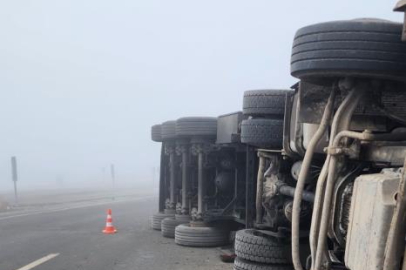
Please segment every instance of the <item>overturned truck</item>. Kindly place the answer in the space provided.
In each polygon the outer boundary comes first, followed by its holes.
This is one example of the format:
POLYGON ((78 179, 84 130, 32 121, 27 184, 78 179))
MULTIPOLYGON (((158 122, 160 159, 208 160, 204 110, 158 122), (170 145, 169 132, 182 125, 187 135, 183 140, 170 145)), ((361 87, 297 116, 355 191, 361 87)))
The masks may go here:
MULTIPOLYGON (((406 151, 406 43, 402 42, 402 24, 378 19, 356 19, 315 24, 299 29, 294 38, 291 60, 291 74, 300 81, 289 89, 245 91, 242 112, 211 118, 183 118, 152 127, 152 139, 162 143, 160 189, 160 212, 152 216, 152 228, 161 229, 164 236, 174 237, 177 244, 192 246, 214 246, 229 243, 229 231, 236 231, 234 247, 236 256, 234 270, 262 269, 309 269, 394 270, 405 269, 406 199, 405 167, 406 151), (172 134, 168 136, 168 123, 172 134)), ((397 10, 404 11, 406 5, 399 4, 397 10)))

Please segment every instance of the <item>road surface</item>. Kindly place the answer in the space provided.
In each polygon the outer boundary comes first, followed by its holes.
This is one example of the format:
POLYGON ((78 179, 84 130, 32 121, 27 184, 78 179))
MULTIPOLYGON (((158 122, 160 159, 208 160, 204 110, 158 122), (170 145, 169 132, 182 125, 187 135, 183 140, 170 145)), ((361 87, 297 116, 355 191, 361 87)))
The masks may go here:
POLYGON ((232 269, 232 264, 222 263, 218 258, 218 250, 213 248, 207 249, 187 248, 175 245, 172 239, 163 238, 159 232, 150 229, 148 223, 149 216, 156 211, 156 203, 154 198, 141 196, 138 198, 94 203, 47 209, 36 211, 10 213, 0 215, 0 270, 74 270, 78 269, 89 270, 142 270, 146 269, 157 270, 162 269, 175 270, 232 269), (113 224, 117 227, 118 233, 114 235, 106 235, 101 232, 105 224, 106 208, 111 208, 113 212, 113 224))

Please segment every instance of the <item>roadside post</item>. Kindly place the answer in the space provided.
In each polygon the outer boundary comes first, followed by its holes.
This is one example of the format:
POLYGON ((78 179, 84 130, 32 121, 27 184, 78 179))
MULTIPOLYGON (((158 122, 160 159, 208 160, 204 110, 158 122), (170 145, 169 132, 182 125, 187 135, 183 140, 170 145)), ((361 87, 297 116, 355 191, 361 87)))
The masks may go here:
POLYGON ((114 164, 111 164, 110 168, 112 183, 113 196, 113 200, 115 200, 115 168, 114 164))
POLYGON ((12 180, 14 184, 14 190, 15 200, 15 204, 18 205, 18 200, 17 183, 18 178, 17 169, 17 161, 15 156, 12 156, 11 159, 11 164, 12 176, 12 180))

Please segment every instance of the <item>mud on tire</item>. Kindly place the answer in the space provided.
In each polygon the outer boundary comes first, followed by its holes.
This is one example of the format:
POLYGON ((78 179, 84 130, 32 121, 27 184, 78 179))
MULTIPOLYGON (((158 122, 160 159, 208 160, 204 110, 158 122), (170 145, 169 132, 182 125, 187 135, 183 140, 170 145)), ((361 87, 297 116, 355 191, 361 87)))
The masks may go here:
POLYGON ((235 252, 238 257, 247 260, 255 262, 263 263, 282 264, 287 264, 291 263, 291 249, 290 245, 280 243, 273 239, 269 236, 262 234, 260 230, 250 229, 243 230, 237 231, 235 241, 235 252))
POLYGON ((241 126, 241 142, 247 144, 259 147, 268 148, 272 148, 281 149, 283 142, 283 120, 279 119, 250 119, 246 120, 243 120, 241 126))

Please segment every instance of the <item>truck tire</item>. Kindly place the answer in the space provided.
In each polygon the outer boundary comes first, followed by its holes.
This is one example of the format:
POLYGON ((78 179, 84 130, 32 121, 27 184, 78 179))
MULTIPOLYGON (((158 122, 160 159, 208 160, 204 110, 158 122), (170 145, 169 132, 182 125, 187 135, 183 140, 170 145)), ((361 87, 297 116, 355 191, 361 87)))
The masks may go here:
POLYGON ((406 43, 401 41, 402 24, 378 19, 358 19, 354 20, 349 20, 328 22, 311 25, 300 29, 296 32, 294 39, 291 58, 291 74, 299 79, 319 84, 329 83, 334 79, 347 76, 352 77, 379 78, 404 81, 406 77, 406 43))
POLYGON ((175 232, 175 243, 182 246, 199 247, 213 247, 225 245, 229 243, 229 231, 221 229, 214 227, 191 227, 190 224, 183 224, 176 227, 175 232))
POLYGON ((217 133, 217 118, 209 117, 186 117, 176 120, 176 132, 177 136, 182 137, 192 137, 196 136, 203 137, 216 137, 217 133))
POLYGON ((152 216, 150 222, 151 228, 155 230, 161 230, 161 223, 163 219, 170 217, 174 217, 174 214, 167 214, 160 212, 153 215, 152 216))
POLYGON ((248 119, 242 121, 241 128, 241 142, 250 145, 263 148, 268 148, 281 149, 283 142, 283 119, 248 119))
POLYGON ((161 132, 162 140, 165 141, 172 140, 176 139, 176 121, 167 121, 161 124, 161 132))
POLYGON ((247 261, 238 257, 234 260, 234 270, 294 270, 293 266, 291 265, 277 265, 263 264, 247 261))
POLYGON ((175 236, 175 229, 178 225, 186 223, 185 221, 178 220, 173 217, 169 217, 162 220, 161 225, 161 232, 164 237, 170 238, 174 238, 175 236))
POLYGON ((156 125, 153 125, 151 128, 151 137, 152 141, 158 142, 162 142, 162 134, 161 136, 162 129, 160 124, 156 125))
POLYGON ((244 92, 243 103, 243 114, 246 115, 256 116, 261 115, 271 115, 282 116, 284 115, 286 95, 294 91, 288 90, 251 90, 244 92))
POLYGON ((291 263, 291 249, 290 245, 280 243, 273 239, 269 236, 262 234, 260 230, 250 229, 243 230, 237 231, 235 241, 235 252, 237 256, 243 259, 255 262, 263 263, 282 264, 287 264, 291 263))

